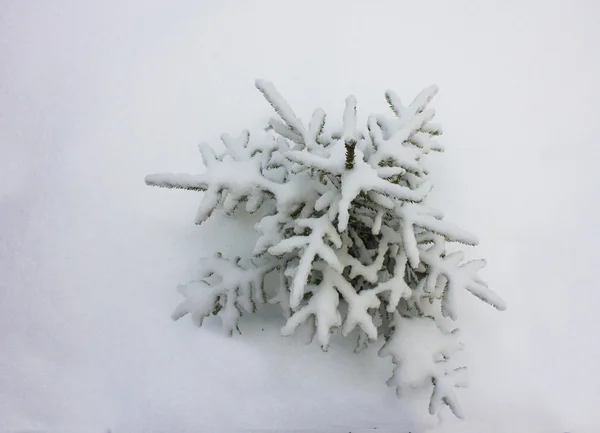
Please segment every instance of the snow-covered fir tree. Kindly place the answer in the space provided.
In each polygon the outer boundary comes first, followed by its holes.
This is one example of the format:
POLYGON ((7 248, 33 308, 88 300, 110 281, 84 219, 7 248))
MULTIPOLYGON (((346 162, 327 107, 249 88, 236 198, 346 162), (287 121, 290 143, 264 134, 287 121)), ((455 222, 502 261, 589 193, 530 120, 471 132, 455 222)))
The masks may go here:
POLYGON ((431 188, 425 161, 428 154, 445 150, 435 138, 443 132, 440 126, 432 122, 435 113, 428 105, 438 90, 434 85, 424 90, 407 106, 392 90, 384 93, 393 116, 371 115, 364 130, 357 126, 357 102, 354 96, 347 97, 341 131, 326 131, 324 110, 315 110, 307 126, 301 121, 271 83, 257 79, 256 86, 280 117, 271 119, 267 130, 252 134, 244 130, 239 137, 221 136, 226 150, 219 155, 207 143, 198 146, 206 169, 202 174, 154 174, 146 176, 147 185, 202 191, 202 197, 195 221, 201 225, 217 208, 232 216, 243 205, 248 212, 261 215, 254 229, 260 234, 252 257, 224 257, 220 254, 202 261, 201 278, 179 287, 183 300, 173 313, 175 320, 189 314, 199 326, 208 315, 219 316, 226 331, 233 333, 243 312, 254 313, 258 304, 267 302, 280 305, 287 322, 280 331, 287 337, 304 323, 326 351, 333 332, 357 335, 357 351, 383 338, 380 356, 390 356, 395 366, 389 385, 396 387, 399 398, 412 399, 427 394, 429 415, 436 415, 444 404, 458 417, 464 417, 454 390, 465 385, 465 368, 454 355, 462 349, 457 328, 457 293, 466 290, 501 311, 506 305, 477 275, 485 260, 465 261, 463 251, 446 252, 448 243, 477 245, 477 237, 444 220, 442 212, 425 204, 431 188), (264 288, 265 276, 276 274, 278 287, 264 288))

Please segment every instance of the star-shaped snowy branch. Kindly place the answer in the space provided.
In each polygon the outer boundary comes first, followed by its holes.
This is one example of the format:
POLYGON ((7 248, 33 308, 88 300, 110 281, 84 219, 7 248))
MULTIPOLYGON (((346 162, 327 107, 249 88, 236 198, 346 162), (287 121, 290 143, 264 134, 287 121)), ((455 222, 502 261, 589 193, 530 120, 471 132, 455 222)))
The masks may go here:
POLYGON ((317 336, 319 342, 323 350, 326 351, 329 345, 329 341, 332 328, 340 326, 342 322, 341 316, 338 310, 339 300, 339 294, 329 283, 325 278, 322 283, 316 287, 308 286, 313 295, 305 306, 296 311, 287 321, 281 332, 284 336, 291 335, 298 326, 303 323, 312 315, 315 317, 317 336))
POLYGON ((405 318, 396 313, 393 321, 394 331, 391 337, 378 352, 381 357, 391 356, 396 366, 392 376, 388 381, 388 386, 396 386, 398 394, 408 388, 416 388, 433 387, 429 410, 430 414, 436 414, 443 403, 447 404, 459 419, 465 417, 459 405, 454 392, 454 387, 465 385, 453 367, 447 361, 452 358, 454 353, 462 349, 462 345, 457 339, 457 333, 443 333, 436 325, 435 321, 427 317, 405 318))
POLYGON ((256 210, 263 199, 264 191, 274 193, 279 190, 277 185, 262 176, 263 162, 257 158, 250 158, 250 152, 246 149, 250 134, 246 131, 236 140, 224 134, 223 140, 230 152, 218 158, 213 150, 206 144, 200 144, 199 148, 207 171, 203 174, 198 175, 163 173, 149 175, 145 177, 146 184, 153 186, 201 191, 205 192, 198 209, 195 222, 200 225, 212 214, 221 199, 221 195, 224 190, 231 196, 227 205, 228 209, 233 210, 243 197, 252 197, 253 203, 249 208, 256 210))
POLYGON ((275 255, 282 255, 298 249, 302 249, 300 262, 294 278, 291 290, 290 304, 292 308, 296 308, 304 295, 304 289, 314 260, 317 255, 323 259, 328 265, 339 272, 342 272, 343 267, 333 249, 325 242, 328 238, 337 249, 343 245, 341 239, 326 215, 319 218, 300 219, 296 220, 296 226, 300 228, 308 228, 312 231, 309 235, 295 236, 283 240, 268 249, 269 253, 275 255))
POLYGON ((400 219, 400 224, 402 236, 403 244, 410 263, 414 269, 418 266, 420 259, 414 228, 416 226, 444 236, 449 241, 454 241, 469 245, 476 245, 478 241, 477 237, 451 223, 442 220, 443 214, 436 210, 419 203, 398 203, 395 210, 396 214, 400 219))
POLYGON ((274 268, 277 264, 273 262, 257 266, 252 263, 244 265, 237 259, 233 261, 218 256, 214 258, 202 260, 203 265, 201 279, 179 287, 179 291, 185 298, 175 310, 172 316, 175 321, 187 314, 191 315, 195 323, 201 325, 204 318, 212 314, 221 316, 224 328, 230 333, 235 329, 240 315, 239 306, 248 312, 254 312, 255 304, 264 302, 263 283, 264 276, 274 268))
POLYGON ((442 275, 448 280, 447 288, 443 296, 442 310, 445 315, 453 319, 457 317, 455 296, 457 292, 464 289, 470 292, 477 297, 487 303, 502 311, 506 309, 506 304, 496 293, 489 289, 485 283, 478 277, 477 272, 486 265, 485 260, 472 260, 459 265, 464 260, 464 252, 460 251, 455 252, 442 257, 430 249, 419 252, 421 259, 428 267, 428 287, 434 287, 440 275, 442 275))

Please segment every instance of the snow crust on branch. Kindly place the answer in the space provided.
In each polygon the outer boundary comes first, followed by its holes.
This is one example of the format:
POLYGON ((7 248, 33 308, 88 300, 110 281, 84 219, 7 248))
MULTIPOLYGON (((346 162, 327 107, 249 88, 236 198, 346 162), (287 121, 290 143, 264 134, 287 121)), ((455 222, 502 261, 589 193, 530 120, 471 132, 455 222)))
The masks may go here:
POLYGON ((279 116, 270 120, 268 130, 255 133, 244 131, 237 137, 220 136, 226 150, 218 155, 208 144, 198 145, 206 170, 197 175, 161 173, 146 176, 147 185, 201 191, 203 195, 195 220, 200 225, 218 209, 234 216, 242 203, 250 214, 260 211, 260 219, 254 228, 259 234, 253 257, 239 258, 214 257, 203 261, 200 278, 178 288, 184 299, 173 313, 174 320, 189 314, 199 326, 207 316, 219 316, 227 333, 233 333, 243 312, 252 313, 260 303, 280 304, 286 323, 280 332, 289 336, 302 324, 309 326, 309 341, 315 334, 322 349, 327 350, 333 332, 357 336, 357 351, 383 338, 380 356, 390 356, 396 366, 388 385, 396 387, 399 395, 417 390, 430 393, 428 413, 435 416, 446 405, 458 417, 464 416, 453 389, 466 385, 463 366, 455 363, 454 356, 461 348, 455 324, 459 311, 457 293, 466 291, 501 311, 506 308, 504 301, 477 275, 485 260, 464 261, 464 251, 446 253, 446 244, 478 245, 477 237, 445 220, 442 212, 425 204, 432 187, 424 161, 430 153, 445 151, 436 138, 443 133, 441 126, 432 122, 436 112, 428 105, 439 90, 435 85, 424 89, 408 106, 391 90, 384 92, 393 116, 370 115, 363 130, 357 124, 357 99, 352 95, 346 99, 341 132, 325 132, 326 114, 317 108, 306 126, 272 84, 258 79, 255 85, 279 116), (277 287, 264 288, 265 277, 272 272, 277 274, 277 287))

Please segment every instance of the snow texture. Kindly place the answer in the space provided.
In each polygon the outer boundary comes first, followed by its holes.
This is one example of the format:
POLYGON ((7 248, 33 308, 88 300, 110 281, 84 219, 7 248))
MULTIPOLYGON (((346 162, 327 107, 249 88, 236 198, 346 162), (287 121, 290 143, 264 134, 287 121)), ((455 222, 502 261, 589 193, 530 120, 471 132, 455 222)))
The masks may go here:
POLYGON ((175 320, 189 314, 199 326, 208 315, 218 316, 229 335, 237 328, 242 312, 254 312, 257 304, 266 303, 264 279, 273 269, 279 275, 268 303, 280 304, 286 323, 280 331, 286 337, 304 325, 310 342, 315 334, 323 351, 329 350, 331 337, 337 330, 345 337, 358 330, 357 350, 382 337, 386 340, 380 356, 390 355, 397 366, 388 384, 396 387, 399 397, 406 389, 431 390, 428 415, 437 415, 444 404, 460 419, 464 416, 453 389, 465 384, 456 375, 466 367, 453 365, 458 346, 456 330, 448 331, 448 321, 458 319, 458 292, 465 291, 502 311, 506 303, 483 282, 477 273, 486 263, 482 260, 465 261, 462 250, 446 254, 446 244, 477 245, 478 238, 444 219, 442 212, 424 203, 432 187, 424 161, 429 152, 444 150, 433 138, 441 134, 441 127, 429 123, 436 113, 428 105, 439 90, 435 85, 425 89, 406 107, 394 92, 386 91, 386 97, 394 116, 370 115, 367 123, 368 135, 357 130, 357 100, 353 95, 346 98, 341 135, 325 134, 325 112, 317 108, 307 128, 270 81, 257 80, 255 85, 280 117, 269 121, 269 133, 253 138, 247 129, 237 138, 221 135, 225 151, 218 155, 204 144, 199 147, 206 170, 198 175, 161 173, 146 176, 147 185, 204 192, 195 222, 201 224, 218 209, 235 217, 240 201, 247 201, 246 211, 260 214, 254 229, 260 234, 251 257, 229 260, 220 256, 202 264, 203 277, 179 288, 184 299, 172 315, 175 320))
MULTIPOLYGON (((390 2, 376 7, 372 2, 320 1, 203 2, 146 0, 90 2, 0 1, 0 294, 0 432, 77 433, 228 432, 413 433, 406 399, 398 401, 384 383, 392 373, 391 357, 376 356, 385 338, 373 344, 361 330, 344 338, 335 333, 325 354, 316 340, 306 348, 301 342, 313 329, 301 324, 289 338, 278 337, 287 317, 278 315, 289 293, 276 269, 267 277, 267 305, 258 304, 261 315, 243 314, 239 327, 244 336, 222 337, 219 317, 206 317, 200 330, 193 326, 190 315, 173 324, 168 315, 184 298, 173 288, 190 280, 200 281, 198 259, 222 252, 224 258, 250 257, 261 233, 251 230, 266 207, 248 217, 251 196, 235 210, 234 219, 217 212, 199 227, 192 224, 200 193, 147 188, 142 178, 158 171, 204 173, 196 147, 199 140, 208 142, 218 156, 226 149, 218 137, 227 130, 233 138, 249 127, 252 146, 268 123, 269 107, 251 84, 256 76, 269 75, 312 135, 322 128, 321 143, 332 134, 342 137, 344 101, 350 91, 357 96, 357 132, 366 135, 367 114, 388 111, 382 91, 391 86, 405 103, 432 81, 442 88, 435 100, 436 117, 422 128, 425 132, 444 131, 443 136, 414 134, 411 143, 447 147, 443 155, 431 150, 425 162, 435 185, 425 203, 444 211, 445 218, 478 235, 481 242, 464 261, 485 257, 488 263, 479 273, 510 305, 504 314, 494 314, 467 291, 459 291, 459 323, 443 317, 448 332, 458 325, 467 350, 457 353, 469 367, 470 389, 455 389, 466 418, 460 422, 444 407, 438 433, 599 433, 600 376, 597 372, 600 293, 596 273, 600 230, 598 147, 600 40, 600 2, 461 2, 390 2)), ((394 200, 368 192, 369 199, 389 208, 394 200)), ((269 246, 281 241, 279 229, 264 234, 269 246)), ((427 413, 431 386, 416 405, 427 413)), ((272 165, 291 164, 278 152, 272 153, 272 165)), ((269 172, 270 180, 282 182, 285 168, 269 172)), ((365 139, 356 145, 366 156, 373 154, 365 139)), ((372 321, 379 325, 392 319, 378 314, 372 321)), ((346 302, 341 298, 339 310, 345 319, 346 302)), ((367 266, 375 250, 360 259, 367 266)), ((395 175, 393 166, 377 170, 395 175)))

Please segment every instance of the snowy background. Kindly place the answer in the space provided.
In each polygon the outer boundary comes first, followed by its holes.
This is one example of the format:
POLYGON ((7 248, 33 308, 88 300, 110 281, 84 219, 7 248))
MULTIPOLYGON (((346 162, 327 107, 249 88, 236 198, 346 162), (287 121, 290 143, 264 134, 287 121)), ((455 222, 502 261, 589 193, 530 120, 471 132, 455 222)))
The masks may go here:
POLYGON ((462 314, 473 385, 460 395, 468 420, 446 420, 442 433, 592 433, 600 431, 597 409, 600 404, 598 289, 595 276, 600 215, 597 132, 600 65, 598 20, 600 5, 597 1, 355 1, 104 1, 0 1, 0 431, 125 432, 317 431, 402 431, 409 423, 384 381, 392 373, 390 359, 378 359, 373 352, 350 357, 348 345, 337 339, 325 355, 316 344, 306 347, 296 338, 278 337, 278 320, 246 321, 241 338, 227 339, 215 328, 196 330, 188 319, 172 323, 169 315, 180 299, 174 287, 190 278, 203 251, 234 248, 244 232, 227 222, 213 221, 200 228, 192 224, 199 197, 190 192, 160 190, 144 186, 144 175, 158 171, 198 171, 201 160, 195 145, 201 140, 216 143, 219 134, 265 123, 272 111, 252 84, 256 77, 271 80, 304 120, 319 105, 333 118, 340 116, 348 93, 358 96, 360 116, 385 109, 384 91, 390 87, 406 100, 433 82, 442 88, 433 104, 444 127, 447 153, 434 157, 436 188, 432 198, 451 220, 481 237, 477 253, 490 261, 483 275, 507 301, 510 309, 502 314, 467 296, 462 314), (226 237, 215 230, 226 227, 226 237))

